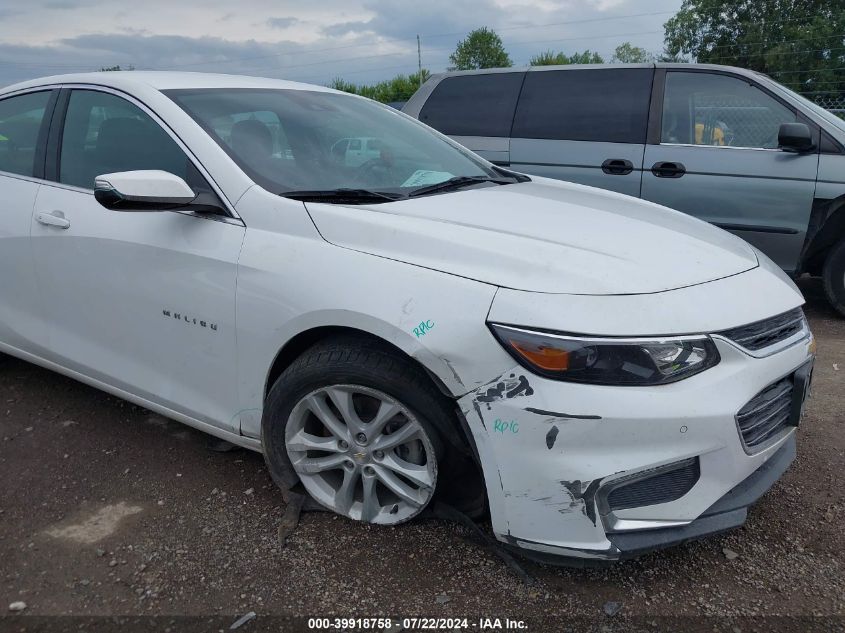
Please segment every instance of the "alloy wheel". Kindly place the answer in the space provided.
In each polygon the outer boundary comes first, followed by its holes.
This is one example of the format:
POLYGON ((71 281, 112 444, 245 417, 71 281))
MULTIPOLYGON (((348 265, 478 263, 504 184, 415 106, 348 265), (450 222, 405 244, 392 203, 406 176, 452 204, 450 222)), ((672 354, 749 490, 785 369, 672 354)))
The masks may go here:
POLYGON ((400 523, 414 517, 427 505, 434 493, 437 475, 436 453, 423 425, 407 408, 394 398, 378 390, 358 385, 331 385, 313 391, 300 400, 293 409, 285 429, 286 450, 292 465, 309 494, 321 504, 337 513, 356 520, 389 525, 400 523))

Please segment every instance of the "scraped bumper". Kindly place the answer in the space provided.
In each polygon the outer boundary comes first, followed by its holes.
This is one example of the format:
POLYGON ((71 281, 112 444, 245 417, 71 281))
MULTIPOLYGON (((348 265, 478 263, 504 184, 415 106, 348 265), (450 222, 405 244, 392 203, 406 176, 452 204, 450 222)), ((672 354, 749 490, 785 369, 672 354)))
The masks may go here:
POLYGON ((602 563, 617 560, 736 527, 744 523, 748 508, 781 476, 795 456, 795 426, 786 427, 765 445, 748 448, 738 427, 736 414, 767 387, 799 371, 813 356, 811 336, 773 355, 756 359, 728 341, 715 339, 722 360, 718 366, 686 380, 656 387, 613 387, 567 383, 536 377, 518 366, 459 400, 477 447, 484 472, 494 529, 498 539, 536 558, 602 563), (632 481, 638 484, 618 492, 632 481))

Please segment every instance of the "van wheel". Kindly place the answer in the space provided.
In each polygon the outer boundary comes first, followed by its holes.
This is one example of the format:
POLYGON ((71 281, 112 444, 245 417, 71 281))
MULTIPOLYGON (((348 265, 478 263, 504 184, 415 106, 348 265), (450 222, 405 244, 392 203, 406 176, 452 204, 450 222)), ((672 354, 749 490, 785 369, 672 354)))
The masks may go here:
POLYGON ((823 270, 823 283, 826 296, 831 305, 843 316, 845 316, 845 240, 842 240, 828 253, 823 270))
POLYGON ((278 379, 269 393, 262 422, 262 436, 265 459, 272 477, 283 490, 289 490, 300 483, 313 499, 330 510, 349 518, 377 524, 394 525, 412 519, 426 507, 434 495, 440 462, 444 452, 443 443, 432 419, 444 414, 443 398, 424 373, 396 351, 377 341, 361 337, 346 337, 318 344, 301 355, 278 379))

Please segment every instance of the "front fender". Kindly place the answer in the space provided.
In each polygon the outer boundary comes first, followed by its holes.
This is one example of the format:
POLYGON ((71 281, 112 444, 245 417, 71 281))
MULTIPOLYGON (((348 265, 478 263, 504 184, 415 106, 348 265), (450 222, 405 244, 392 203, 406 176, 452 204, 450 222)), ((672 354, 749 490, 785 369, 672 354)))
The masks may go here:
POLYGON ((496 290, 494 286, 338 247, 319 241, 272 231, 248 229, 240 261, 237 296, 239 409, 232 414, 240 420, 241 434, 259 438, 265 382, 278 352, 298 334, 317 327, 338 326, 363 331, 391 343, 421 363, 456 398, 480 386, 506 369, 512 362, 484 324, 496 290))

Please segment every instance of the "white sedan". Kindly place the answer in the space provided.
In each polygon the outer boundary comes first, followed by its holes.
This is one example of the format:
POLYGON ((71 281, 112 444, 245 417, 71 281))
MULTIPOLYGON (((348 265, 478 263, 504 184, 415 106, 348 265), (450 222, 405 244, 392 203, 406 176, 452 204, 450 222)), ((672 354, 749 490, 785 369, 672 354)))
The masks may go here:
POLYGON ((489 512, 497 538, 534 556, 614 560, 743 524, 747 509, 783 472, 795 456, 795 435, 811 375, 814 347, 797 288, 775 265, 738 238, 688 216, 619 194, 523 175, 492 165, 420 123, 378 103, 320 87, 258 78, 181 73, 112 72, 44 78, 0 90, 0 351, 42 365, 221 438, 263 453, 274 480, 286 491, 298 487, 341 516, 381 524, 396 524, 418 515, 435 497, 471 513, 489 512), (335 149, 340 140, 377 139, 378 155, 353 165, 335 149))

